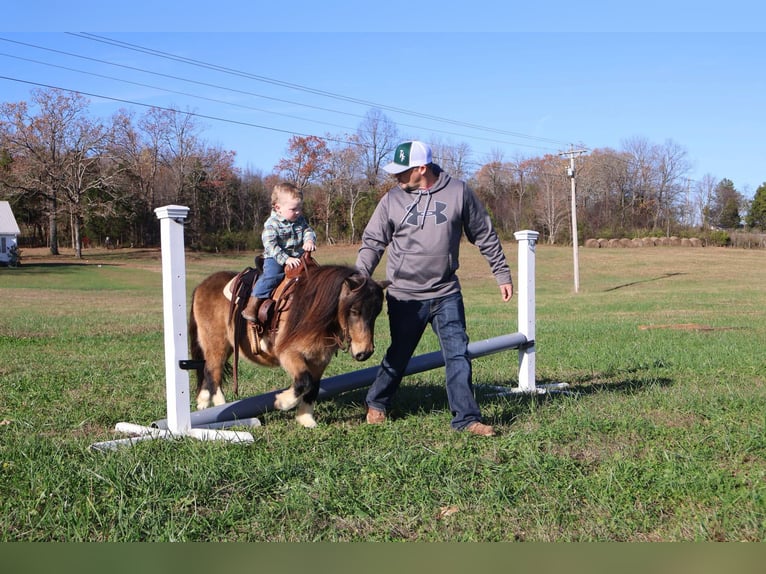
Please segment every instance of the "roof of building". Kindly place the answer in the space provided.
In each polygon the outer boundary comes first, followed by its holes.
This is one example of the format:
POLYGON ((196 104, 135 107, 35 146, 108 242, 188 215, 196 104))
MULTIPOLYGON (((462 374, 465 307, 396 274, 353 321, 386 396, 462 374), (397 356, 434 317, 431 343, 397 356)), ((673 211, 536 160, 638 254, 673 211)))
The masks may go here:
POLYGON ((9 201, 0 201, 0 235, 20 235, 20 229, 18 225, 11 209, 9 201))

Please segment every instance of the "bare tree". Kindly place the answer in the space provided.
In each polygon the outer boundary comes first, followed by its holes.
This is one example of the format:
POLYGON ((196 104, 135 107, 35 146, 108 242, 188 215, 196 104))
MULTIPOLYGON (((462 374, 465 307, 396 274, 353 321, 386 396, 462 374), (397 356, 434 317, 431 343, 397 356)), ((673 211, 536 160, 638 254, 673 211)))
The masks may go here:
POLYGON ((158 132, 158 136, 162 138, 160 146, 160 155, 164 164, 169 168, 172 174, 174 187, 171 202, 189 206, 193 211, 196 206, 195 191, 199 176, 198 163, 203 149, 199 138, 200 128, 192 114, 184 113, 174 109, 168 110, 154 110, 155 118, 153 123, 158 132))
POLYGON ((93 165, 95 148, 103 143, 104 132, 87 119, 86 112, 89 101, 80 94, 54 89, 37 89, 32 91, 32 100, 37 110, 35 115, 26 102, 1 104, 0 113, 4 138, 16 168, 14 183, 16 193, 43 199, 48 219, 48 238, 51 254, 58 255, 58 224, 60 201, 70 202, 70 214, 80 218, 82 214, 73 202, 78 202, 91 186, 91 180, 98 177, 93 165))
POLYGON ((86 203, 90 199, 91 203, 101 203, 98 194, 92 193, 107 186, 111 178, 111 172, 102 169, 102 156, 108 145, 111 135, 107 128, 84 117, 80 117, 72 126, 70 147, 64 161, 65 177, 62 183, 63 194, 68 206, 71 220, 72 239, 76 258, 82 258, 82 231, 84 219, 90 208, 86 203))
POLYGON ((504 161, 502 152, 494 149, 487 161, 476 173, 472 181, 476 192, 481 196, 489 211, 494 214, 499 230, 505 233, 509 231, 508 226, 515 217, 512 198, 512 190, 514 182, 514 173, 504 161))
POLYGON ((398 143, 398 130, 394 122, 378 109, 374 108, 366 113, 364 118, 357 129, 357 141, 361 150, 360 156, 363 166, 364 174, 367 180, 367 187, 372 188, 377 187, 381 179, 381 167, 387 154, 391 152, 398 143))
POLYGON ((555 244, 570 215, 569 187, 560 159, 554 156, 547 155, 541 159, 528 161, 530 182, 536 187, 534 206, 537 219, 547 236, 547 243, 555 244))
MULTIPOLYGON (((111 159, 121 167, 118 176, 119 183, 114 186, 113 205, 131 205, 128 209, 132 219, 135 239, 141 244, 151 241, 157 235, 153 209, 159 206, 157 191, 162 167, 160 155, 163 143, 166 139, 166 122, 158 114, 159 110, 152 108, 134 124, 133 113, 121 109, 112 119, 114 134, 110 151, 111 159)), ((113 209, 104 215, 113 216, 117 213, 113 209)))
POLYGON ((678 202, 685 188, 685 176, 690 169, 686 150, 671 140, 667 140, 663 145, 652 145, 644 138, 637 137, 627 140, 624 144, 629 164, 628 170, 632 193, 628 205, 633 215, 632 224, 637 227, 643 227, 655 230, 664 228, 666 234, 670 234, 671 223, 675 220, 675 213, 679 207, 678 202))
POLYGON ((465 181, 469 176, 469 164, 471 156, 471 149, 469 144, 462 142, 455 144, 444 141, 439 138, 433 138, 429 143, 432 149, 434 162, 436 163, 452 176, 465 181))
POLYGON ((685 177, 689 172, 691 168, 685 149, 671 140, 666 140, 663 146, 654 146, 657 207, 653 224, 653 229, 660 228, 661 221, 664 217, 666 235, 671 236, 671 224, 679 218, 674 217, 676 211, 680 206, 679 201, 685 189, 685 177))
MULTIPOLYGON (((329 162, 328 175, 325 187, 331 187, 343 198, 348 210, 348 223, 350 231, 350 241, 354 242, 356 238, 355 210, 366 189, 363 181, 360 177, 360 172, 364 161, 359 146, 351 145, 340 147, 332 151, 329 162)), ((369 178, 366 183, 369 184, 369 178)))
POLYGON ((630 196, 632 186, 628 184, 628 173, 629 159, 625 154, 606 148, 594 150, 588 155, 581 157, 583 168, 578 170, 578 194, 584 205, 585 224, 596 232, 621 230, 625 228, 626 199, 630 196))

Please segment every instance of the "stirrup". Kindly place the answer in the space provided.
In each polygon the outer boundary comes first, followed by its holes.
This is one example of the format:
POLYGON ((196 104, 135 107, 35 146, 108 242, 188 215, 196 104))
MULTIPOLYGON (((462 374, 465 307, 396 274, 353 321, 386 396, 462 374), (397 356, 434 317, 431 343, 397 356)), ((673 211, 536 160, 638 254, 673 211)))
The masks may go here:
POLYGON ((264 325, 268 325, 271 321, 273 317, 276 303, 274 299, 269 298, 262 301, 258 307, 257 312, 257 318, 260 323, 264 325))

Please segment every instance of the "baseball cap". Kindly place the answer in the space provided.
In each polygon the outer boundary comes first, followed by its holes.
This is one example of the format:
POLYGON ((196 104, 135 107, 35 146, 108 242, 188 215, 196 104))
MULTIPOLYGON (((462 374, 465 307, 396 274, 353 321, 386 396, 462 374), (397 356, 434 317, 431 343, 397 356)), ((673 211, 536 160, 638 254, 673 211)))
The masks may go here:
POLYGON ((399 174, 413 167, 430 164, 432 161, 432 152, 430 147, 426 144, 420 141, 409 141, 398 145, 394 153, 393 161, 383 167, 384 171, 390 174, 399 174))

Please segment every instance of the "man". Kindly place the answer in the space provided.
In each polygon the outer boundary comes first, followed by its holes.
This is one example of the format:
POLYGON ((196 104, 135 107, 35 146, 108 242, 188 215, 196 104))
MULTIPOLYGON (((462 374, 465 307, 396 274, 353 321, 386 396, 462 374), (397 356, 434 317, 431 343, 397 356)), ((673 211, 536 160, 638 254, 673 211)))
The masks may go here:
POLYGON ((366 397, 367 412, 366 419, 369 424, 379 424, 385 421, 392 397, 400 385, 405 369, 429 322, 438 338, 445 361, 447 397, 452 414, 451 428, 482 436, 495 436, 494 428, 481 422, 480 410, 473 394, 471 362, 467 352, 468 340, 461 286, 456 275, 461 237, 465 235, 470 242, 476 245, 486 259, 499 286, 503 302, 509 301, 513 294, 512 278, 503 250, 485 207, 471 189, 463 182, 451 177, 432 161, 432 151, 428 145, 419 141, 408 141, 397 146, 392 162, 382 168, 396 177, 398 184, 380 200, 364 232, 356 263, 358 270, 371 275, 388 248, 386 277, 391 283, 386 290, 391 342, 366 397))

